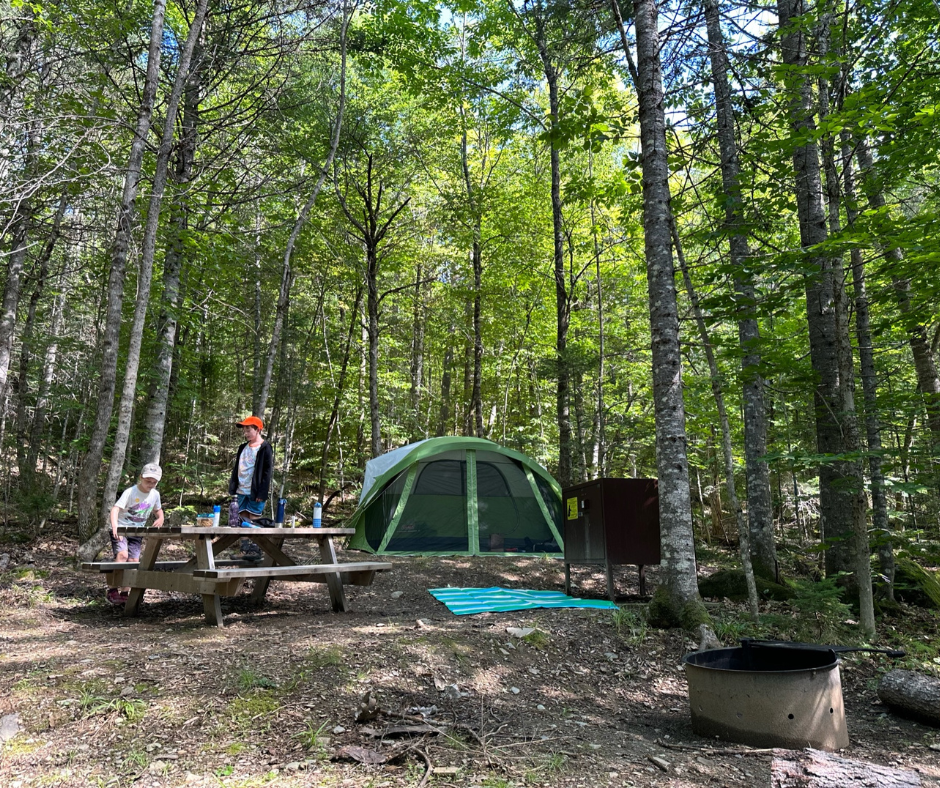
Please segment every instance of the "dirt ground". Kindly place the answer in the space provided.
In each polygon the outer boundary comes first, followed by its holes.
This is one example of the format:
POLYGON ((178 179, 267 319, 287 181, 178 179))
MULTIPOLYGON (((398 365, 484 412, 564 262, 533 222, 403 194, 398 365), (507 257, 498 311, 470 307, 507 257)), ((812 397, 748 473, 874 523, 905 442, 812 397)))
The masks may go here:
MULTIPOLYGON (((136 620, 105 603, 103 577, 75 571, 71 562, 74 542, 54 533, 24 544, 0 543, 10 562, 0 574, 0 719, 0 740, 0 786, 224 786, 480 786, 663 786, 770 785, 771 753, 701 738, 692 732, 681 656, 696 646, 684 632, 647 630, 638 616, 593 610, 543 610, 456 617, 430 596, 427 589, 445 586, 498 586, 550 590, 563 589, 563 565, 544 558, 401 558, 370 587, 347 589, 352 613, 332 614, 324 586, 273 582, 263 608, 250 608, 246 593, 223 601, 225 629, 206 627, 199 598, 150 591, 136 620), (357 707, 368 692, 374 704, 372 720, 356 723, 357 707), (510 633, 507 628, 536 628, 524 639, 510 633)), ((879 704, 875 691, 879 671, 890 666, 885 658, 848 655, 841 668, 851 745, 842 756, 917 771, 925 785, 940 783, 940 730, 896 717, 879 704)), ((576 594, 602 599, 604 576, 592 567, 575 568, 576 594)), ((637 602, 635 568, 618 569, 617 585, 629 601, 637 602)), ((937 617, 923 624, 935 638, 937 617)), ((362 560, 352 551, 339 560, 362 560)))

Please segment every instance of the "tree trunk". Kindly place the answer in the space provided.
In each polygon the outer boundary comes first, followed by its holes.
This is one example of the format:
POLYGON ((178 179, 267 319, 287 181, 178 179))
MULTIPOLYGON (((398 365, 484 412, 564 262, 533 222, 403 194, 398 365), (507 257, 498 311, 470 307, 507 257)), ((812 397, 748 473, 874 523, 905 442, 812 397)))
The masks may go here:
POLYGON ((481 332, 482 294, 482 250, 479 237, 479 227, 474 225, 474 237, 471 255, 473 263, 474 287, 473 314, 473 363, 472 367, 471 408, 473 416, 473 435, 480 438, 484 437, 482 391, 482 362, 484 349, 481 332))
MULTIPOLYGON (((556 354, 557 374, 556 397, 556 416, 559 434, 559 458, 556 476, 562 488, 572 485, 572 432, 570 416, 569 373, 567 354, 567 341, 570 322, 570 301, 567 286, 564 253, 563 220, 561 190, 560 153, 557 143, 553 140, 550 145, 551 196, 553 236, 553 267, 556 301, 556 354)), ((558 127, 560 115, 559 73, 548 47, 544 26, 546 21, 541 13, 535 16, 535 39, 549 92, 549 133, 558 127)))
POLYGON ((158 343, 144 425, 144 434, 138 460, 141 467, 150 462, 159 463, 162 451, 174 364, 178 323, 177 315, 180 298, 180 277, 184 257, 183 242, 189 226, 188 187, 191 179, 198 140, 197 131, 199 116, 201 70, 197 64, 185 89, 182 132, 177 161, 173 176, 176 192, 172 205, 172 229, 163 267, 163 289, 161 312, 157 326, 158 343))
POLYGON ((374 459, 382 454, 381 421, 378 397, 378 383, 379 301, 377 277, 378 264, 376 248, 370 245, 366 251, 367 266, 366 283, 367 294, 368 370, 368 382, 370 429, 370 456, 374 459))
POLYGON ((940 679, 907 670, 892 670, 883 676, 878 687, 878 697, 888 706, 919 718, 935 726, 940 725, 940 679))
POLYGON ((111 249, 106 314, 101 354, 97 405, 94 425, 79 476, 78 527, 79 541, 84 542, 99 530, 97 499, 97 482, 105 444, 109 430, 116 380, 116 370, 122 313, 123 290, 128 250, 131 237, 142 163, 158 81, 166 0, 155 0, 147 62, 147 71, 119 207, 114 240, 111 249))
MULTIPOLYGON (((920 393, 924 400, 927 416, 927 424, 932 440, 932 455, 936 456, 940 442, 940 379, 924 326, 914 312, 910 298, 910 279, 892 274, 896 298, 908 332, 908 340, 913 359, 920 393)), ((870 206, 877 210, 884 209, 887 203, 878 182, 870 147, 863 139, 858 145, 858 156, 864 191, 870 206)), ((904 253, 898 246, 885 245, 882 250, 886 262, 892 272, 899 270, 904 260, 904 253)))
POLYGON ((422 399, 424 366, 425 311, 422 290, 423 267, 420 261, 416 267, 416 276, 415 291, 413 303, 413 319, 410 373, 411 377, 410 396, 411 418, 411 443, 420 440, 422 436, 420 411, 422 399))
POLYGON ((27 468, 34 469, 36 466, 45 428, 46 411, 48 406, 51 388, 56 366, 58 344, 65 302, 64 292, 55 299, 52 308, 52 320, 48 342, 44 357, 41 377, 36 402, 30 427, 28 441, 29 449, 25 463, 27 468))
MULTIPOLYGON (((157 158, 143 238, 137 286, 137 296, 134 315, 130 333, 123 386, 109 469, 105 485, 99 521, 103 530, 107 528, 108 513, 117 497, 125 460, 135 402, 144 325, 148 311, 159 222, 168 174, 179 104, 189 75, 193 54, 202 31, 208 0, 200 0, 180 58, 174 84, 167 103, 166 116, 157 158)), ((84 560, 92 560, 100 548, 97 541, 94 547, 79 548, 79 556, 84 560)))
MULTIPOLYGON (((811 362, 816 379, 814 395, 817 449, 821 455, 841 455, 845 449, 843 438, 843 386, 848 384, 840 378, 839 353, 832 260, 824 253, 814 251, 815 247, 827 240, 826 217, 823 207, 820 169, 813 114, 813 91, 809 76, 796 74, 789 109, 791 132, 797 138, 810 140, 793 148, 796 197, 802 248, 809 249, 804 264, 809 269, 804 275, 811 362)), ((819 467, 820 505, 820 528, 826 549, 826 569, 828 573, 853 572, 856 568, 853 548, 857 493, 853 469, 844 461, 826 461, 819 467)), ((802 0, 777 0, 783 62, 796 70, 804 68, 807 62, 804 31, 796 20, 806 11, 802 0)))
MULTIPOLYGON (((604 392, 604 383, 606 374, 604 306, 603 299, 603 281, 600 262, 601 258, 597 230, 593 229, 592 234, 597 295, 598 362, 595 411, 593 429, 594 437, 592 462, 593 478, 601 478, 605 476, 606 454, 606 420, 604 392)), ((590 203, 592 229, 597 227, 595 203, 592 196, 590 203)), ((592 177, 593 175, 593 154, 590 159, 592 177)))
MULTIPOLYGON (((860 249, 852 248, 851 255, 860 373, 863 393, 873 516, 873 525, 877 540, 880 568, 887 582, 886 596, 893 601, 895 565, 890 522, 887 511, 886 489, 881 455, 883 449, 877 399, 877 375, 875 367, 868 298, 865 279, 864 259, 860 249)), ((852 164, 853 143, 848 132, 843 131, 841 142, 846 214, 850 228, 855 223, 858 213, 854 171, 852 164)))
POLYGON ((323 443, 321 455, 318 489, 318 499, 322 504, 325 485, 325 476, 333 434, 338 424, 339 409, 344 391, 345 381, 352 347, 352 343, 355 330, 360 321, 359 314, 362 292, 362 286, 356 288, 355 304, 350 311, 350 324, 346 339, 340 372, 336 385, 336 390, 323 443))
MULTIPOLYGON (((438 427, 436 432, 437 436, 442 436, 448 433, 451 415, 451 393, 453 362, 453 343, 451 342, 446 346, 442 363, 440 410, 439 409, 438 427)), ((452 323, 449 333, 453 337, 454 327, 452 323)))
MULTIPOLYGON (((843 418, 843 446, 849 452, 859 452, 862 448, 854 401, 854 363, 849 330, 849 309, 846 295, 843 259, 840 255, 832 258, 834 306, 838 351, 841 403, 843 418)), ((871 554, 867 523, 867 499, 861 461, 854 460, 846 463, 846 468, 854 478, 850 492, 853 496, 854 567, 858 589, 860 610, 859 620, 862 631, 869 635, 875 633, 875 622, 871 578, 871 554)), ((841 230, 840 207, 842 202, 841 185, 836 165, 834 141, 830 134, 824 134, 821 140, 824 166, 830 234, 837 235, 841 230)), ((820 14, 818 45, 820 60, 825 61, 829 54, 829 44, 831 15, 824 5, 820 14)), ((827 77, 821 75, 819 83, 820 120, 825 123, 829 115, 829 86, 827 77)))
MULTIPOLYGON (((27 239, 31 226, 35 203, 33 196, 35 188, 29 184, 36 179, 37 156, 42 130, 42 120, 34 117, 28 124, 23 159, 21 192, 13 200, 16 206, 10 221, 12 229, 10 252, 6 261, 6 274, 0 312, 0 404, 4 409, 0 418, 5 418, 5 409, 17 311, 20 295, 21 280, 28 248, 27 239)), ((31 6, 26 5, 16 11, 20 21, 15 44, 5 56, 6 66, 3 83, 0 87, 0 117, 10 117, 13 108, 20 114, 27 114, 21 89, 30 70, 34 68, 33 53, 38 30, 35 20, 36 13, 31 6)))
POLYGON ((53 219, 52 227, 39 256, 36 283, 31 296, 21 339, 21 348, 18 378, 18 395, 16 426, 17 444, 16 448, 18 465, 22 484, 27 487, 32 484, 35 471, 35 458, 37 453, 32 451, 30 443, 32 432, 30 428, 31 422, 28 413, 28 385, 29 369, 32 359, 33 335, 38 304, 44 290, 50 261, 56 243, 60 237, 61 223, 67 204, 67 197, 63 193, 53 219), (30 466, 28 458, 31 453, 34 458, 34 464, 30 466))
POLYGON ((728 493, 729 503, 735 515, 739 540, 739 551, 745 577, 751 615, 756 622, 759 616, 757 588, 752 563, 748 524, 737 494, 734 475, 734 461, 730 426, 721 386, 719 370, 697 295, 688 270, 674 219, 670 221, 677 257, 709 368, 713 395, 719 416, 726 488, 728 493))
POLYGON ((771 788, 845 788, 852 785, 865 786, 877 786, 881 788, 917 788, 922 785, 919 775, 914 771, 898 769, 868 762, 849 759, 812 749, 797 753, 785 750, 776 750, 771 765, 771 788))
POLYGON ((35 187, 27 185, 37 177, 38 157, 41 153, 43 125, 41 120, 35 119, 29 123, 25 145, 23 172, 25 182, 23 194, 19 195, 11 222, 12 228, 11 251, 7 258, 6 275, 0 311, 0 403, 4 402, 7 395, 9 370, 12 354, 17 313, 21 292, 21 280, 27 257, 29 246, 28 238, 33 227, 36 204, 34 197, 35 187))
POLYGON ((756 313, 756 297, 746 233, 744 212, 739 177, 738 144, 728 76, 729 67, 723 34, 721 30, 717 0, 703 0, 709 43, 709 53, 715 94, 717 135, 720 151, 725 213, 725 227, 728 235, 730 260, 735 271, 734 283, 738 320, 739 341, 742 351, 742 393, 743 399, 748 516, 751 556, 755 573, 771 579, 778 579, 768 464, 763 458, 767 455, 767 428, 764 398, 764 382, 761 375, 760 334, 756 313))
POLYGON ((635 0, 635 17, 637 48, 637 90, 639 105, 643 185, 643 214, 649 295, 660 512, 663 582, 655 592, 649 612, 651 622, 657 625, 680 626, 692 630, 710 622, 698 592, 691 507, 677 306, 670 229, 670 200, 657 7, 653 0, 635 0))

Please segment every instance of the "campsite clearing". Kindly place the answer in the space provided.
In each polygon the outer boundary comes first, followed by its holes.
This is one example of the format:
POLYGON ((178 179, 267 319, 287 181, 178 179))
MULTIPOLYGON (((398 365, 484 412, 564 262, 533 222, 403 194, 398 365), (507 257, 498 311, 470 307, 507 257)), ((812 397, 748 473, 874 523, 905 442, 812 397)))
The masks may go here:
MULTIPOLYGON (((426 589, 469 585, 562 590, 562 562, 535 557, 391 557, 395 570, 378 576, 373 586, 350 589, 353 612, 333 615, 327 596, 273 580, 265 608, 252 608, 248 592, 222 602, 227 625, 223 631, 204 626, 201 600, 174 592, 151 591, 139 618, 128 619, 105 603, 102 579, 73 569, 69 560, 75 546, 62 531, 27 543, 0 545, 12 558, 0 578, 0 717, 18 713, 19 733, 0 745, 0 784, 14 788, 42 785, 247 788, 258 786, 417 786, 431 766, 430 786, 668 786, 767 785, 771 755, 702 739, 692 734, 680 657, 694 644, 684 633, 647 630, 633 613, 636 597, 622 614, 590 610, 541 610, 460 617, 450 614, 426 589), (380 763, 330 759, 346 755, 380 763)), ((890 715, 876 700, 877 675, 887 662, 854 654, 842 666, 851 745, 845 757, 919 771, 926 785, 940 777, 940 731, 890 715)), ((606 598, 603 570, 575 568, 583 595, 606 598)), ((935 632, 937 616, 910 608, 904 626, 935 632)), ((636 569, 618 567, 617 587, 636 590, 636 569)), ((360 561, 361 553, 340 551, 340 561, 360 561)))

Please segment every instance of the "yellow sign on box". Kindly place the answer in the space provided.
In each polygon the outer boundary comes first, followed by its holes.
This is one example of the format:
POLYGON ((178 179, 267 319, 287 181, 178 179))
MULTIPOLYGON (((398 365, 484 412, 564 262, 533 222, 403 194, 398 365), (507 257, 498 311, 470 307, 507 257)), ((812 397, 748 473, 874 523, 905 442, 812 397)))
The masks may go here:
POLYGON ((567 520, 574 520, 578 519, 578 498, 567 498, 566 502, 567 520))

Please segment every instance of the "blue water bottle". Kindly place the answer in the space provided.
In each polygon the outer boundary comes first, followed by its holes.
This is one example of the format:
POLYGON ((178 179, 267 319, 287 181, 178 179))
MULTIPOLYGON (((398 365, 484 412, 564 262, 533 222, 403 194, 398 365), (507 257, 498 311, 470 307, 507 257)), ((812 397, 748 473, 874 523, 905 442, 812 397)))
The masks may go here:
POLYGON ((318 528, 322 526, 322 506, 320 502, 315 502, 313 510, 313 527, 318 528))
POLYGON ((279 498, 276 513, 275 524, 279 526, 283 525, 285 517, 285 513, 287 500, 283 498, 279 498))
POLYGON ((220 526, 220 521, 221 505, 213 505, 213 520, 212 525, 216 527, 220 526))

